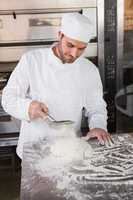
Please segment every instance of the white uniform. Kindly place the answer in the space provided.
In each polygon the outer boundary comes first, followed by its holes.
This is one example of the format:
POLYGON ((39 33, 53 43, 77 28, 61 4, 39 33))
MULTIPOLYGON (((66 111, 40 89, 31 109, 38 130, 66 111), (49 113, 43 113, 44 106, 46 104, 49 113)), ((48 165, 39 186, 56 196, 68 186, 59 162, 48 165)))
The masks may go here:
POLYGON ((6 112, 18 119, 22 120, 20 134, 17 149, 17 154, 22 158, 23 147, 23 143, 26 142, 36 140, 42 137, 46 137, 53 138, 55 133, 54 134, 54 129, 51 129, 46 122, 41 119, 34 120, 29 123, 28 109, 30 104, 32 100, 36 100, 40 101, 44 103, 48 106, 49 111, 54 118, 58 120, 69 119, 75 121, 75 128, 77 131, 80 127, 81 121, 82 107, 86 107, 88 111, 89 121, 89 125, 90 129, 95 128, 102 128, 106 130, 107 117, 106 104, 103 99, 102 85, 98 70, 91 62, 86 59, 82 57, 78 58, 74 63, 68 64, 70 63, 63 64, 60 59, 55 56, 53 52, 52 48, 44 48, 31 51, 23 55, 20 61, 15 69, 11 75, 6 87, 4 88, 2 98, 2 104, 6 112))

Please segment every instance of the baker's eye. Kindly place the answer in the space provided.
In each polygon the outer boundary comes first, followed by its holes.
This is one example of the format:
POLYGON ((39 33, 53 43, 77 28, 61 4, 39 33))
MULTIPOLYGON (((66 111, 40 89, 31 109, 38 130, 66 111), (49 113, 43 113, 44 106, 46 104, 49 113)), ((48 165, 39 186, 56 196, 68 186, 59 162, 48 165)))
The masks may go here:
POLYGON ((81 51, 85 50, 85 48, 79 48, 80 52, 81 51))
POLYGON ((72 48, 74 47, 75 46, 70 43, 67 43, 67 46, 71 48, 72 48))

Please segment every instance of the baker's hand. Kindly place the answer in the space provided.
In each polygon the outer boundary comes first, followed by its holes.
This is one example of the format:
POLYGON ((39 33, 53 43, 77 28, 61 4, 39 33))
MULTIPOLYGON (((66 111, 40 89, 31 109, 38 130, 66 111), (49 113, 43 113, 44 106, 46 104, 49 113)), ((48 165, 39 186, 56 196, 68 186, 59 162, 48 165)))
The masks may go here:
POLYGON ((108 146, 112 146, 114 142, 113 141, 109 133, 107 133, 104 129, 98 128, 93 128, 95 129, 91 129, 90 132, 88 132, 87 136, 83 138, 85 138, 85 140, 89 140, 91 138, 97 138, 100 144, 108 146))
POLYGON ((47 115, 48 111, 48 108, 45 104, 38 101, 32 101, 30 104, 28 112, 29 116, 29 117, 31 120, 39 118, 41 118, 45 119, 47 115))

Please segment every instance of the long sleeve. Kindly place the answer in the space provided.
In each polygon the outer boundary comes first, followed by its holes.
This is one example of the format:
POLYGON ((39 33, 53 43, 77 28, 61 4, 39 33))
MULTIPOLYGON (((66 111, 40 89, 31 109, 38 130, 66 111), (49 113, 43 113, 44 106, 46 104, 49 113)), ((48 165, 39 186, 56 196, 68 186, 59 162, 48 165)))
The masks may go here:
POLYGON ((87 108, 88 114, 87 112, 89 123, 89 127, 90 129, 97 128, 101 128, 105 130, 107 130, 107 113, 106 104, 103 98, 103 89, 101 80, 98 69, 96 67, 95 72, 93 78, 92 84, 91 88, 92 87, 91 95, 89 95, 89 91, 88 90, 87 101, 87 108))
POLYGON ((20 61, 12 73, 9 79, 7 84, 3 90, 2 97, 2 105, 5 111, 12 116, 18 119, 23 120, 29 120, 28 112, 29 104, 31 103, 31 99, 30 99, 26 97, 28 89, 29 89, 29 65, 27 59, 27 54, 23 55, 20 61))

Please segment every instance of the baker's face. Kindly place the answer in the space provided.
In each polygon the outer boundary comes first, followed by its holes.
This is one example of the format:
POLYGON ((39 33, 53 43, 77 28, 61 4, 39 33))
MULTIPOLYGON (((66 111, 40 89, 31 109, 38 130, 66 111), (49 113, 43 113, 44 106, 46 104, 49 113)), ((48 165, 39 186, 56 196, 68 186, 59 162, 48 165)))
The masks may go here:
POLYGON ((61 33, 59 33, 59 50, 62 57, 64 63, 73 63, 77 58, 81 56, 81 55, 84 51, 87 46, 87 43, 82 42, 75 40, 72 39, 67 37, 61 33))

